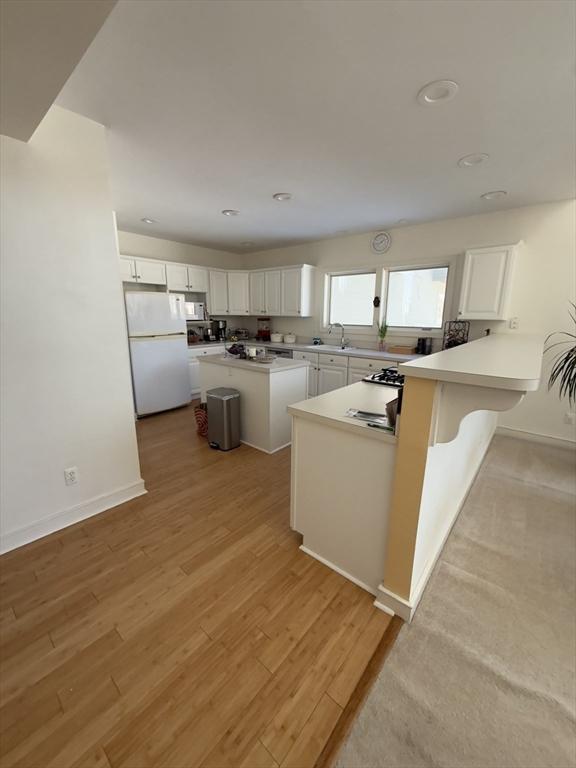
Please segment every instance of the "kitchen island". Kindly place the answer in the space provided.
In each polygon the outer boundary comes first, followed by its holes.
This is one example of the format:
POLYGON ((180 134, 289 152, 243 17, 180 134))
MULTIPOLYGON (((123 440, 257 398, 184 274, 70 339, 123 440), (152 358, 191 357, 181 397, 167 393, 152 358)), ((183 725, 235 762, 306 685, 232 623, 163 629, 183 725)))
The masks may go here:
POLYGON ((345 415, 348 408, 383 411, 387 401, 397 395, 390 387, 361 382, 289 407, 293 422, 291 506, 292 527, 304 535, 302 549, 375 595, 375 606, 410 621, 436 561, 466 497, 489 446, 497 424, 497 413, 515 407, 527 393, 539 387, 543 342, 542 338, 512 334, 497 334, 399 366, 405 380, 399 430, 395 436, 355 423, 345 415))
POLYGON ((300 360, 276 359, 270 363, 262 363, 245 360, 229 355, 216 354, 199 357, 201 398, 205 403, 207 390, 218 387, 232 387, 240 393, 241 442, 268 453, 273 453, 291 444, 291 423, 287 410, 288 406, 306 398, 308 382, 308 362, 300 360))

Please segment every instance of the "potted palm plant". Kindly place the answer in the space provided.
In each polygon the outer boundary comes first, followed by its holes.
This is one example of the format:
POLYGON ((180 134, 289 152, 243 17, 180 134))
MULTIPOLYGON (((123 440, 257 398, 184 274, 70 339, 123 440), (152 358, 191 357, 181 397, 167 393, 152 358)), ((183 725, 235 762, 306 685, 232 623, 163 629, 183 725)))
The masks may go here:
MULTIPOLYGON (((549 391, 557 382, 559 386, 559 394, 561 398, 567 396, 571 406, 576 403, 576 334, 568 331, 561 331, 549 335, 546 340, 546 344, 555 337, 561 338, 545 348, 546 352, 558 347, 563 347, 555 355, 548 382, 549 391)), ((572 322, 576 325, 576 304, 571 302, 572 310, 568 310, 572 322)))
POLYGON ((378 324, 378 347, 380 351, 386 351, 386 346, 385 340, 387 333, 387 324, 385 322, 378 324))

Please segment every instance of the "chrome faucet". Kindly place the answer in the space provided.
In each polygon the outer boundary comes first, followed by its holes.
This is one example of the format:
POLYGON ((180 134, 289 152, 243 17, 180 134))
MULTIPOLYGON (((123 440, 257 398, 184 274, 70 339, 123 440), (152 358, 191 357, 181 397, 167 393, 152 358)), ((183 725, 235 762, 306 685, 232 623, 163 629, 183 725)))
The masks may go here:
POLYGON ((346 347, 346 341, 347 341, 344 336, 344 326, 340 323, 336 322, 334 323, 330 323, 329 326, 329 334, 331 334, 334 327, 339 327, 341 330, 341 349, 345 349, 346 347))

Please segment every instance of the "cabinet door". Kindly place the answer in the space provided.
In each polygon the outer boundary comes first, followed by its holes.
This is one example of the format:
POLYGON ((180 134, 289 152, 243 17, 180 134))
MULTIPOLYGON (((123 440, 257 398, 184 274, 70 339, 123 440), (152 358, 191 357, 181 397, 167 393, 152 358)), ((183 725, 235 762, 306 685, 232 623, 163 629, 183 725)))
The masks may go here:
POLYGON ((473 319, 502 320, 507 318, 515 246, 504 246, 500 247, 472 249, 466 252, 459 310, 459 317, 463 319, 473 319))
POLYGON ((252 315, 265 314, 267 310, 266 306, 265 279, 265 273, 261 272, 251 272, 249 280, 250 302, 250 312, 252 315))
POLYGON ((271 271, 265 273, 265 294, 266 298, 265 307, 265 312, 270 315, 280 315, 282 312, 282 275, 281 271, 271 271))
POLYGON ((318 394, 323 394, 345 386, 347 381, 347 368, 339 366, 338 367, 320 366, 318 374, 318 394))
POLYGON ((301 272, 300 269, 290 269, 286 270, 282 270, 282 315, 287 316, 296 316, 300 315, 301 272))
POLYGON ((352 384, 362 380, 365 376, 370 375, 368 371, 356 368, 349 368, 348 371, 347 383, 352 384))
POLYGON ((249 272, 228 272, 228 308, 229 314, 236 315, 250 314, 249 272))
POLYGON ((126 257, 120 257, 120 271, 121 277, 123 282, 136 282, 136 270, 134 260, 126 257))
POLYGON ((188 269, 186 265, 182 265, 166 264, 167 282, 168 290, 179 291, 188 291, 188 269))
POLYGON ((308 398, 316 397, 318 394, 318 374, 319 370, 317 366, 311 364, 308 369, 308 398))
POLYGON ((226 272, 214 271, 209 271, 210 297, 210 314, 217 315, 228 314, 228 276, 226 272))
POLYGON ((192 395, 198 394, 201 390, 200 381, 200 363, 195 359, 189 359, 188 365, 190 382, 191 392, 192 395))
POLYGON ((166 285, 166 265, 161 262, 151 262, 140 260, 136 260, 135 263, 138 282, 143 283, 159 285, 166 285))
POLYGON ((208 273, 206 269, 195 267, 188 267, 188 290, 192 292, 207 293, 208 291, 208 273))

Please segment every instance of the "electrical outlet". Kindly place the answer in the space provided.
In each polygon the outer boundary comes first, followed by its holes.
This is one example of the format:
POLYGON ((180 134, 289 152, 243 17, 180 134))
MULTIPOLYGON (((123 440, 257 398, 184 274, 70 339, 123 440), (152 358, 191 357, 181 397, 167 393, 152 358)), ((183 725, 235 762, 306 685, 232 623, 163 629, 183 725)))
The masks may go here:
POLYGON ((510 319, 509 324, 509 328, 513 330, 517 330, 519 327, 519 319, 518 317, 514 317, 510 319))
POLYGON ((564 423, 571 425, 575 425, 576 423, 576 413, 574 412, 566 412, 564 416, 564 423))
POLYGON ((65 484, 68 486, 78 484, 79 480, 78 474, 78 470, 76 466, 72 467, 64 469, 64 474, 65 484))

